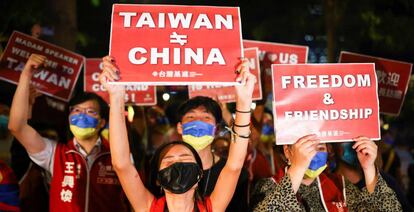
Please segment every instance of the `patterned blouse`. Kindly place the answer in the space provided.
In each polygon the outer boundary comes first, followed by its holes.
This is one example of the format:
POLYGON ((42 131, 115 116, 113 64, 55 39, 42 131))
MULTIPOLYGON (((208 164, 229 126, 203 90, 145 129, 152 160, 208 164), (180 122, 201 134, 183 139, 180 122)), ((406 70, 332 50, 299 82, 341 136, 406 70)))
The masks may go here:
MULTIPOLYGON (((252 194, 254 199, 261 199, 254 208, 254 211, 325 211, 325 210, 321 201, 320 194, 316 180, 308 186, 301 184, 299 188, 298 192, 303 201, 306 202, 306 206, 300 202, 298 200, 293 190, 291 181, 288 175, 285 175, 279 183, 277 183, 271 178, 262 179, 262 180, 258 182, 252 194)), ((402 211, 401 206, 393 190, 388 186, 383 178, 378 173, 378 181, 372 194, 369 194, 366 188, 360 189, 345 179, 346 199, 346 203, 349 211, 402 211)))

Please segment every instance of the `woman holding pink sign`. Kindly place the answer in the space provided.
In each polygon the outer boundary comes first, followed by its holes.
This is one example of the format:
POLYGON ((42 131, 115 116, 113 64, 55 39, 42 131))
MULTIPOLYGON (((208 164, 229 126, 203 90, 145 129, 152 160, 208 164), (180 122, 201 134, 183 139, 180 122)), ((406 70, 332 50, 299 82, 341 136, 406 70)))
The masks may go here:
POLYGON ((112 57, 108 56, 103 58, 104 69, 100 77, 101 82, 107 89, 110 95, 110 131, 109 136, 113 165, 123 188, 131 204, 135 211, 224 211, 232 198, 244 161, 247 152, 248 140, 250 132, 250 108, 252 101, 252 95, 256 78, 249 72, 246 60, 237 66, 237 70, 241 70, 238 80, 242 84, 235 87, 237 95, 237 113, 232 130, 233 138, 230 147, 229 155, 226 164, 221 172, 213 191, 209 197, 204 197, 197 192, 198 183, 202 178, 203 168, 201 160, 195 149, 187 143, 179 141, 166 144, 160 147, 156 152, 152 161, 157 169, 157 181, 165 194, 163 198, 156 198, 144 185, 131 160, 124 114, 124 100, 125 90, 124 86, 112 85, 106 83, 120 80, 120 74, 112 57))

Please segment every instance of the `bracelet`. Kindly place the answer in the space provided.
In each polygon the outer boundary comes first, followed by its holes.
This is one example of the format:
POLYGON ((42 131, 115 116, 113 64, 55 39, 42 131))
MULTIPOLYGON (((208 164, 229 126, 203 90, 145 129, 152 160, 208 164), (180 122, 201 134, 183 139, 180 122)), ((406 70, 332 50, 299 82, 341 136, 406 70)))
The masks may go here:
POLYGON ((248 139, 250 137, 251 131, 249 131, 248 135, 241 135, 235 132, 234 128, 234 124, 232 127, 232 132, 234 135, 239 137, 242 138, 248 139))
POLYGON ((247 111, 241 111, 236 109, 235 112, 242 113, 251 113, 251 110, 247 111))
POLYGON ((226 127, 227 130, 229 130, 232 136, 232 138, 231 138, 234 143, 236 136, 240 138, 249 139, 251 132, 250 130, 248 135, 241 135, 235 132, 234 128, 234 124, 231 128, 226 127))
POLYGON ((249 127, 250 125, 250 123, 249 123, 245 125, 240 125, 233 123, 233 126, 240 127, 249 127))

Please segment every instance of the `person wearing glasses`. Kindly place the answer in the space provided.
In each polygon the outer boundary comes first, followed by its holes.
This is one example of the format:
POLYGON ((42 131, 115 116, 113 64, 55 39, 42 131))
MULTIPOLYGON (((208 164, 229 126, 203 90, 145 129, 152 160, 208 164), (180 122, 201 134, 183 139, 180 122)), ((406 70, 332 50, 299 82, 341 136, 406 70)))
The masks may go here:
POLYGON ((8 126, 11 132, 24 147, 33 161, 51 173, 52 177, 50 191, 50 211, 129 211, 121 185, 112 167, 108 141, 100 137, 100 131, 104 128, 107 121, 109 111, 108 106, 102 98, 93 93, 81 93, 70 100, 68 119, 73 138, 65 144, 53 142, 43 137, 28 124, 29 99, 31 78, 36 71, 44 66, 46 57, 41 55, 31 54, 20 76, 19 82, 13 99, 8 126))

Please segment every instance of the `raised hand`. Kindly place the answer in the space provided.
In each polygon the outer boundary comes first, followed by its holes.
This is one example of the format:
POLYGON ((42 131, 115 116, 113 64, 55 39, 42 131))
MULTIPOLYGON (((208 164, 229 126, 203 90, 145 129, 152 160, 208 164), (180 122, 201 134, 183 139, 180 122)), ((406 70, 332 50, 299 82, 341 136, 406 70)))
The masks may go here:
POLYGON ((360 162, 361 168, 365 170, 375 168, 375 162, 377 155, 377 151, 378 147, 377 146, 373 141, 366 137, 360 136, 361 137, 354 138, 355 144, 351 147, 356 151, 359 162, 360 162))
POLYGON ((378 180, 377 173, 375 166, 375 160, 377 156, 377 146, 373 141, 366 137, 362 136, 359 137, 352 139, 356 142, 355 143, 352 147, 356 151, 358 159, 363 170, 366 187, 369 193, 373 193, 375 189, 376 184, 378 180))
POLYGON ((312 159, 316 154, 318 150, 317 146, 320 142, 316 135, 312 134, 313 135, 307 135, 303 137, 300 138, 296 143, 291 146, 291 151, 290 157, 289 159, 292 167, 297 168, 298 168, 303 171, 306 171, 309 166, 312 159))
POLYGON ((125 95, 125 86, 123 85, 111 85, 107 83, 110 82, 115 82, 119 80, 120 78, 120 72, 116 65, 115 60, 113 57, 109 56, 105 56, 104 58, 103 56, 103 70, 99 77, 101 84, 107 89, 108 93, 112 96, 124 97, 125 95))
POLYGON ((46 57, 42 55, 36 54, 31 54, 29 58, 24 67, 22 74, 30 77, 39 69, 45 65, 46 57))
POLYGON ((251 73, 250 73, 248 64, 248 59, 243 59, 239 65, 237 66, 236 70, 240 70, 239 75, 236 80, 236 81, 240 83, 240 84, 235 86, 236 92, 236 101, 238 106, 237 107, 238 110, 244 110, 247 108, 238 108, 241 107, 247 107, 248 110, 250 110, 250 106, 252 101, 252 97, 254 88, 254 84, 255 84, 257 80, 255 76, 251 73))
POLYGON ((289 176, 292 184, 292 188, 295 194, 297 192, 302 182, 305 173, 309 166, 312 159, 317 153, 317 146, 320 142, 316 135, 312 134, 311 135, 307 135, 299 139, 295 144, 291 145, 290 150, 286 150, 287 146, 285 146, 285 153, 290 152, 287 154, 289 162, 292 164, 288 169, 287 173, 289 176))

